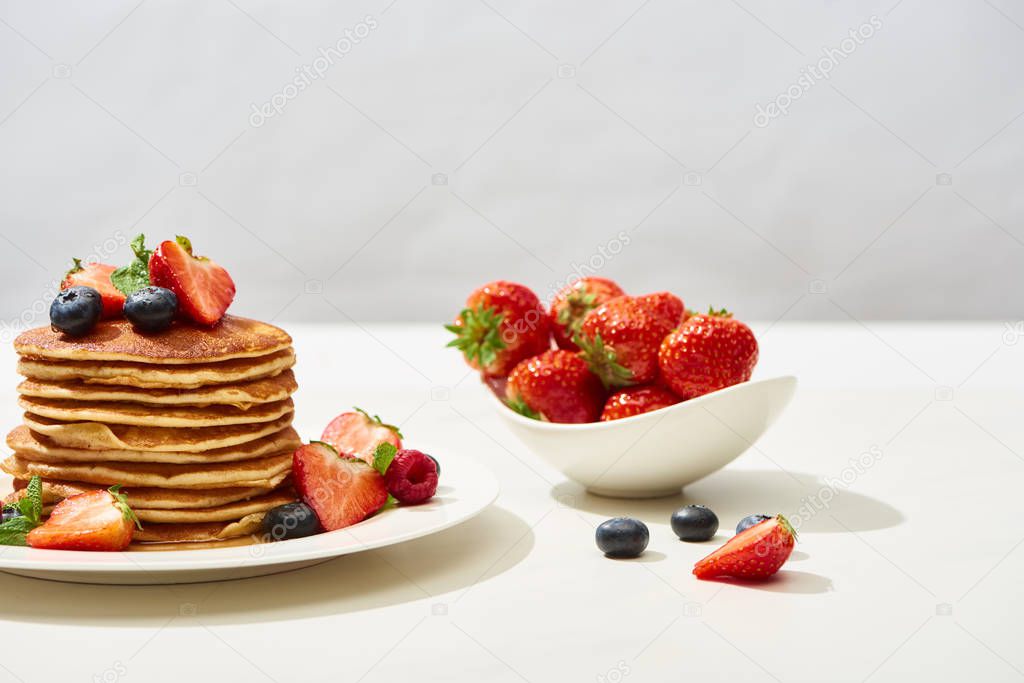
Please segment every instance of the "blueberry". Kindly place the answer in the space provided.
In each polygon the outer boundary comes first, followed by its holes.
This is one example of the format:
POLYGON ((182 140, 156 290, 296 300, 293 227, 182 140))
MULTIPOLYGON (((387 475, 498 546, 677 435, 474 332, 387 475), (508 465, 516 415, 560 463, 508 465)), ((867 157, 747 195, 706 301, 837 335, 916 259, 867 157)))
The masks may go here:
POLYGON ((641 521, 630 518, 612 518, 598 526, 596 532, 596 542, 598 547, 606 556, 614 558, 634 558, 643 553, 648 544, 650 535, 647 526, 641 521))
POLYGON ((440 476, 441 471, 441 467, 439 461, 434 457, 428 454, 423 454, 427 457, 434 462, 438 476, 440 476))
POLYGON ((772 516, 764 514, 753 514, 742 519, 738 524, 736 528, 736 534, 739 534, 749 528, 772 518, 772 516))
POLYGON ((13 507, 4 507, 2 511, 2 522, 6 522, 12 519, 24 516, 17 508, 13 507))
POLYGON ((161 287, 149 286, 138 290, 127 297, 124 307, 124 313, 127 319, 139 330, 145 332, 158 332, 167 329, 171 324, 178 310, 178 298, 171 290, 161 287))
POLYGON ((102 312, 102 299, 100 293, 91 287, 79 286, 74 286, 59 292, 53 301, 50 308, 50 318, 52 330, 74 337, 82 336, 90 332, 99 320, 102 312))
POLYGON ((268 536, 268 540, 278 541, 306 537, 318 533, 321 529, 319 520, 315 512, 307 504, 300 502, 292 502, 273 508, 266 513, 262 524, 263 532, 268 536))
POLYGON ((670 521, 673 531, 681 540, 691 542, 698 542, 710 540, 718 530, 719 520, 713 511, 702 505, 689 505, 675 511, 672 515, 670 521))

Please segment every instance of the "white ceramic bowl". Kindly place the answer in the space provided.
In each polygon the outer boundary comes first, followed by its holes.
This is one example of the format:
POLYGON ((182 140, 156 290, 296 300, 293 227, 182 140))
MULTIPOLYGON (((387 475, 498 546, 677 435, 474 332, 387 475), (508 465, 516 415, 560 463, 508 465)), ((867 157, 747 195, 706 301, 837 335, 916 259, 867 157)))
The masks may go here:
POLYGON ((595 495, 626 498, 646 498, 678 494, 681 488, 721 468, 746 451, 774 422, 790 402, 797 385, 796 377, 782 377, 747 382, 666 408, 624 419, 588 424, 556 424, 525 418, 494 399, 499 414, 513 433, 533 452, 595 495))

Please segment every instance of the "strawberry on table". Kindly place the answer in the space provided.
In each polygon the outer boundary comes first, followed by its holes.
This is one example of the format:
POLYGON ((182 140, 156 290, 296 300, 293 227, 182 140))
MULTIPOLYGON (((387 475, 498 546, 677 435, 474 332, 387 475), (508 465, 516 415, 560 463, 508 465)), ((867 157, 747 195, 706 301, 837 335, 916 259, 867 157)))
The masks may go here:
POLYGON ((651 383, 658 377, 658 350, 662 341, 671 328, 665 319, 654 314, 649 305, 632 297, 624 296, 609 301, 588 313, 581 326, 580 334, 575 338, 584 359, 606 387, 618 387, 651 383))
POLYGON ((588 312, 610 300, 625 294, 619 285, 611 280, 599 277, 585 277, 561 289, 553 298, 550 307, 551 328, 556 342, 559 348, 574 351, 579 350, 572 338, 578 333, 582 322, 588 312))
POLYGON ((343 413, 332 420, 325 429, 320 440, 330 445, 341 454, 362 459, 366 462, 372 464, 376 447, 382 442, 391 443, 397 450, 402 448, 402 435, 398 427, 383 422, 379 416, 371 415, 359 408, 355 408, 354 412, 343 413))
POLYGON ((75 258, 73 267, 68 271, 60 285, 60 290, 66 290, 73 287, 80 286, 90 287, 100 293, 102 304, 102 311, 101 318, 106 319, 116 318, 121 315, 126 298, 125 294, 116 287, 111 280, 111 274, 117 269, 112 265, 96 263, 89 263, 83 264, 80 259, 75 258))
POLYGON ((447 345, 460 350, 470 366, 481 371, 484 376, 505 376, 520 361, 550 349, 550 324, 548 315, 535 294, 523 285, 507 281, 495 281, 480 287, 472 293, 454 323, 445 327, 457 337, 447 345))
POLYGON ((693 574, 700 579, 709 579, 721 577, 730 577, 746 579, 762 579, 774 575, 790 556, 795 544, 796 532, 785 517, 780 514, 749 528, 735 536, 723 546, 695 564, 693 574))
POLYGON ((636 297, 637 302, 648 309, 650 313, 671 331, 680 325, 685 315, 685 307, 683 301, 675 295, 669 292, 659 292, 652 294, 644 295, 636 297))
POLYGON ((689 399, 749 380, 758 359, 758 344, 750 328, 734 318, 728 311, 711 309, 707 314, 695 314, 663 340, 658 355, 658 362, 663 382, 683 399, 689 399))
POLYGON ((233 280, 225 269, 208 258, 194 256, 191 243, 186 237, 178 236, 175 241, 165 240, 153 252, 149 261, 149 275, 151 284, 171 290, 178 298, 181 312, 194 321, 204 325, 213 325, 219 322, 232 302, 236 292, 233 280))
POLYGON ((141 527, 124 494, 120 493, 118 485, 107 490, 99 489, 68 497, 56 505, 45 523, 29 532, 27 536, 28 545, 34 548, 94 551, 122 551, 130 544, 136 526, 141 527))
POLYGON ((616 392, 609 397, 600 416, 600 421, 607 421, 629 417, 656 410, 679 403, 681 399, 666 389, 655 385, 625 388, 616 392))
POLYGON ((382 472, 361 459, 340 455, 331 445, 321 442, 313 442, 297 449, 293 455, 293 476, 295 487, 301 497, 315 512, 325 530, 332 531, 347 527, 362 521, 379 511, 388 500, 388 492, 382 472))
POLYGON ((524 361, 515 367, 509 376, 506 395, 508 405, 514 410, 528 417, 559 423, 583 423, 596 421, 600 414, 606 393, 597 377, 591 373, 587 365, 577 354, 563 350, 552 350, 524 361))

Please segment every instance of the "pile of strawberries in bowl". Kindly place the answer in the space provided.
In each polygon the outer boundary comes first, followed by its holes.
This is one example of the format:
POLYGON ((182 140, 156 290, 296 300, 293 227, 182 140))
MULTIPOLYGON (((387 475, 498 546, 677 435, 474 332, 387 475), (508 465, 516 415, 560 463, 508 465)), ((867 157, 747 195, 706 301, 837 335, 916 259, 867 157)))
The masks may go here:
POLYGON ((471 293, 454 323, 445 327, 456 336, 448 345, 457 348, 508 407, 527 417, 555 423, 588 423, 626 418, 663 408, 749 380, 758 359, 758 344, 750 328, 725 310, 709 309, 705 314, 687 310, 681 298, 669 292, 639 295, 627 294, 617 283, 602 277, 584 277, 559 290, 547 308, 527 286, 507 281, 490 282, 471 293))

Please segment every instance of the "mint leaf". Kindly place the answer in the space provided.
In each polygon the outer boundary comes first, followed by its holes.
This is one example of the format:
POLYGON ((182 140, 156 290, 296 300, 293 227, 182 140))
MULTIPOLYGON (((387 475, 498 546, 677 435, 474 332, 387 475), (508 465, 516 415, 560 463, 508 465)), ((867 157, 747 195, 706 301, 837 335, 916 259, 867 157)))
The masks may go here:
POLYGON ((0 524, 0 545, 26 546, 27 542, 26 538, 28 533, 38 525, 25 517, 17 517, 0 524))
POLYGON ((145 248, 145 238, 144 234, 139 234, 131 241, 131 247, 135 255, 135 260, 126 266, 116 269, 110 276, 111 282, 123 293, 127 296, 151 284, 148 263, 153 251, 145 248))
POLYGON ((42 485, 40 476, 33 476, 30 481, 26 489, 26 494, 22 499, 18 501, 18 509, 25 518, 29 520, 35 525, 41 524, 42 504, 42 485))
POLYGON ((394 458, 397 452, 397 448, 393 444, 386 442, 382 442, 376 446, 373 462, 373 467, 382 475, 386 474, 387 470, 394 458))

